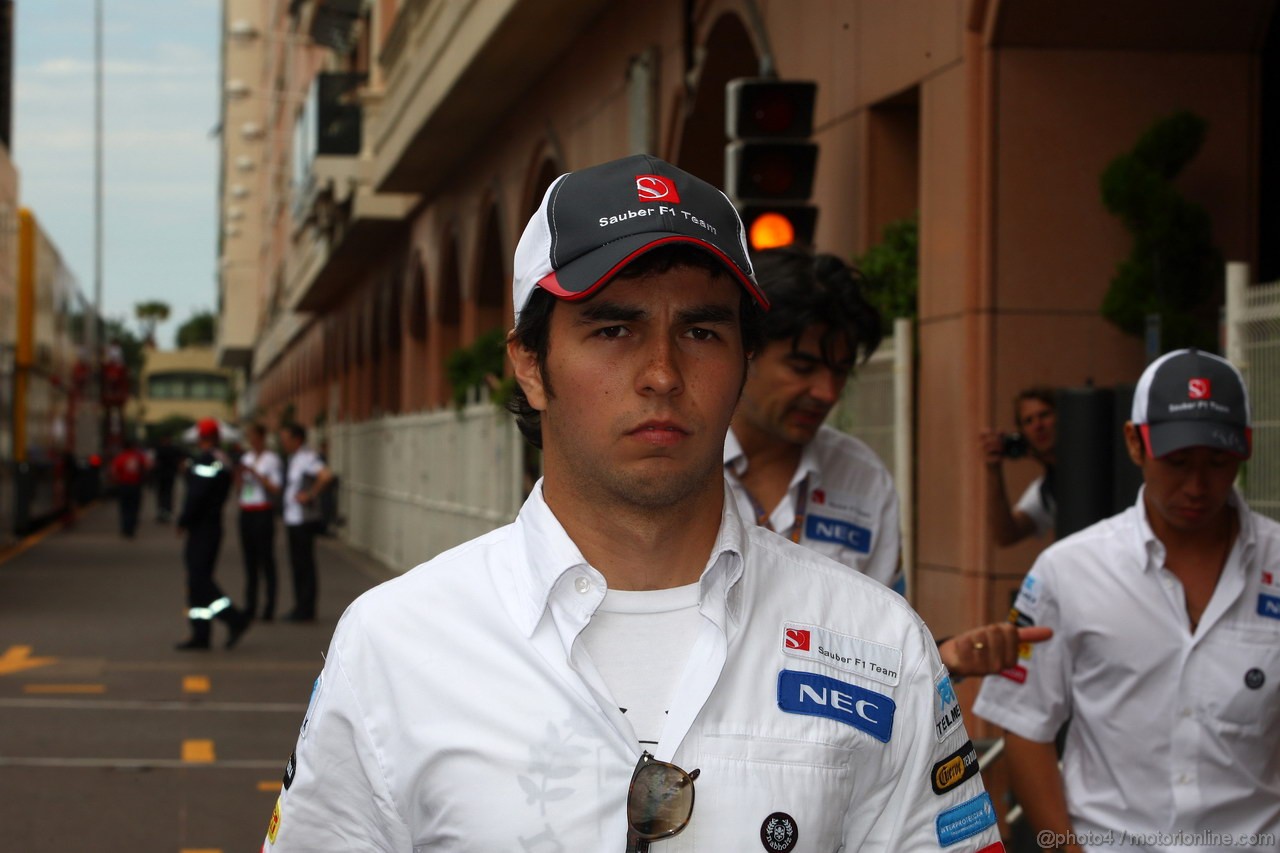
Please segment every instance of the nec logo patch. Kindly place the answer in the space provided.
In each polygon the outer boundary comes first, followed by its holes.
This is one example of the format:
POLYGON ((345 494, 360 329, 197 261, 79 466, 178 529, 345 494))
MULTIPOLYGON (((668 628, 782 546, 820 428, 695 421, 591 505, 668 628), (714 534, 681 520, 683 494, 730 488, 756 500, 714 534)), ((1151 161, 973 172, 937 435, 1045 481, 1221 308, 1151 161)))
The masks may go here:
POLYGON ((1193 378, 1188 380, 1188 397, 1193 400, 1204 399, 1209 399, 1211 395, 1211 384, 1209 379, 1205 378, 1193 378))
POLYGON ((828 518, 810 514, 805 522, 804 536, 811 541, 822 541, 836 543, 862 554, 870 553, 872 535, 869 529, 838 519, 828 518))
POLYGON ((1280 597, 1263 594, 1259 594, 1257 609, 1258 614, 1264 617, 1280 620, 1280 597))
POLYGON ((888 743, 891 737, 896 704, 891 698, 855 685, 815 673, 781 670, 778 679, 778 706, 784 712, 828 718, 857 728, 883 743, 888 743))
POLYGON ((792 628, 785 628, 785 648, 804 651, 810 650, 810 633, 808 630, 792 628))
POLYGON ((679 203, 680 199, 676 187, 670 179, 657 175, 636 175, 636 184, 639 200, 643 202, 668 202, 679 203))

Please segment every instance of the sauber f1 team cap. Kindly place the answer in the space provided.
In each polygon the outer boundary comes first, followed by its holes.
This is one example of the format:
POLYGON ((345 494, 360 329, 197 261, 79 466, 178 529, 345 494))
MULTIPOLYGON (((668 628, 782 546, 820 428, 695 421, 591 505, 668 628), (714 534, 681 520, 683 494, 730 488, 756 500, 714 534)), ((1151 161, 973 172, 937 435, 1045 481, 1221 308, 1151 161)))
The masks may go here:
POLYGON ((569 302, 588 298, 635 258, 661 246, 680 244, 697 246, 719 260, 764 309, 769 302, 757 283, 749 258, 744 228, 734 206, 722 192, 706 182, 659 159, 645 155, 636 155, 561 175, 551 184, 520 238, 514 258, 513 304, 517 319, 537 286, 569 302))
POLYGON ((1158 458, 1189 447, 1206 447, 1228 452, 1246 459, 1251 455, 1251 420, 1247 388, 1239 371, 1228 361, 1218 356, 1193 349, 1182 349, 1165 354, 1150 364, 1143 373, 1135 391, 1131 419, 1142 435, 1150 456, 1158 458))

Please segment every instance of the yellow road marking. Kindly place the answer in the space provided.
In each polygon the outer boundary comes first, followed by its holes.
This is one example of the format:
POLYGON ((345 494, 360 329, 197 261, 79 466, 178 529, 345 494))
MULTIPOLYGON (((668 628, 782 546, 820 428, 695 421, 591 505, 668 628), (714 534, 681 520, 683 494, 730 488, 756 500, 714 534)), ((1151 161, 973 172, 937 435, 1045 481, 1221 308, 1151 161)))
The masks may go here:
POLYGON ((60 520, 49 524, 37 532, 26 537, 7 550, 0 554, 0 565, 12 559, 35 545, 52 533, 62 529, 66 522, 60 520))
POLYGON ((210 763, 215 761, 214 741, 207 739, 189 739, 183 741, 181 755, 183 761, 190 763, 210 763))
POLYGON ((5 653, 0 659, 0 676, 11 674, 30 669, 57 663, 57 658, 52 657, 40 658, 30 658, 32 646, 9 646, 5 653))
POLYGON ((22 692, 29 694, 102 694, 106 692, 106 687, 102 684, 25 684, 22 692))
POLYGON ((207 676, 197 675, 191 675, 183 677, 183 693, 209 693, 211 687, 210 680, 207 676))
POLYGON ((258 791, 263 792, 274 793, 278 792, 281 786, 281 782, 277 780, 270 780, 266 781, 259 781, 256 786, 258 791))

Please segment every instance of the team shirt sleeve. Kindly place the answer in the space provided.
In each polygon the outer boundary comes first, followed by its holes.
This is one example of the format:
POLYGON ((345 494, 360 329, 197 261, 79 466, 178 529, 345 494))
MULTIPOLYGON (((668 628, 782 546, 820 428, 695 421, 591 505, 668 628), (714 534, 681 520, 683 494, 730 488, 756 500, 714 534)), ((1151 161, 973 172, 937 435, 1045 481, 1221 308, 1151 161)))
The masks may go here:
MULTIPOLYGON (((899 852, 944 850, 948 853, 1003 853, 994 805, 986 792, 978 768, 977 754, 964 726, 961 710, 948 673, 922 623, 919 629, 919 663, 905 679, 899 691, 893 735, 882 771, 891 790, 860 848, 899 852)), ((852 827, 865 821, 864 804, 852 803, 846 821, 846 839, 857 837, 852 827)))
POLYGON ((293 756, 288 761, 279 797, 268 826, 261 853, 321 853, 325 851, 368 851, 409 853, 412 849, 412 840, 387 784, 383 766, 388 757, 381 754, 369 732, 361 708, 371 697, 360 695, 344 666, 344 636, 350 633, 352 618, 349 611, 335 633, 322 673, 316 682, 293 756))
POLYGON ((975 714, 1026 739, 1042 743, 1052 741, 1060 728, 1071 716, 1071 690, 1072 667, 1069 627, 1064 622, 1060 596, 1057 592, 1051 552, 1046 552, 1037 561, 1024 581, 1009 618, 1020 626, 1038 625, 1053 628, 1054 636, 1043 643, 1021 646, 1016 666, 999 674, 986 677, 973 710, 975 714))

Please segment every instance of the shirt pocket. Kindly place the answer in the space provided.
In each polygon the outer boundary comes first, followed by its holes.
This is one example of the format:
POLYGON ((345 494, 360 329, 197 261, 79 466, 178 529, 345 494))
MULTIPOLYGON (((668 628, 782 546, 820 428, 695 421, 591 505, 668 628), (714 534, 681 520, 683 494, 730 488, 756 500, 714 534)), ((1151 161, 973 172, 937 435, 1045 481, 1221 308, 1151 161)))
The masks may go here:
POLYGON ((1211 688, 1208 694, 1208 708, 1211 717, 1226 732, 1250 733, 1274 727, 1280 719, 1280 631, 1240 624, 1222 624, 1205 641, 1211 688))
POLYGON ((739 735, 702 735, 694 812, 690 824, 696 851, 764 850, 785 853, 835 853, 842 845, 843 823, 852 798, 853 780, 850 765, 857 751, 837 745, 739 735))

